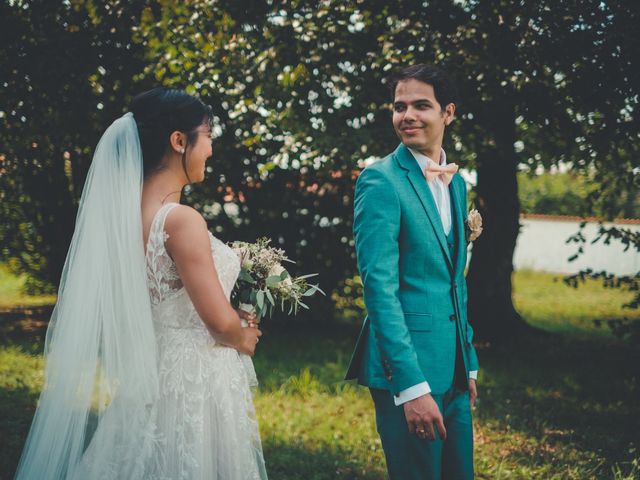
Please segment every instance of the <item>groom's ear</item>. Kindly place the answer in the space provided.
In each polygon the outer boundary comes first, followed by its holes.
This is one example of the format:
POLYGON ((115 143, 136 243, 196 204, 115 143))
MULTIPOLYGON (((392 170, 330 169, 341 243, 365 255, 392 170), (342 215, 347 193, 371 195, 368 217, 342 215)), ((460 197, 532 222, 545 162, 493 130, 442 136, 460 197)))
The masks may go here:
POLYGON ((444 118, 445 126, 449 126, 453 120, 455 115, 455 110, 456 108, 454 103, 450 103, 445 106, 443 114, 444 114, 444 118))

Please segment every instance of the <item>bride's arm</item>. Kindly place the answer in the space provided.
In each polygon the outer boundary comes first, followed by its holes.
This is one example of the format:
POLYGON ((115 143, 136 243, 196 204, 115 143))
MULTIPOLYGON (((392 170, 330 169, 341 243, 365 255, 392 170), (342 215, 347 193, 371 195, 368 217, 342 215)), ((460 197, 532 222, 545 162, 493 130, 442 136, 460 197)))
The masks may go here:
POLYGON ((197 312, 216 340, 246 353, 253 354, 260 331, 255 328, 243 328, 238 315, 227 299, 220 283, 212 256, 210 242, 206 222, 198 212, 187 206, 180 206, 173 209, 167 217, 165 223, 165 230, 169 236, 165 244, 168 252, 175 262, 181 279, 197 312))

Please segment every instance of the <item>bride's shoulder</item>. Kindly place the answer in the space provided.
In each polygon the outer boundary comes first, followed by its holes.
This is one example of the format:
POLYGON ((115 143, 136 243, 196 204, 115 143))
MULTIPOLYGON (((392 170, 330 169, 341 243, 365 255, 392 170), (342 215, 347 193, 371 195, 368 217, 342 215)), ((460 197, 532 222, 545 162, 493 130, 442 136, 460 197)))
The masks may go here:
POLYGON ((207 225, 205 220, 201 214, 198 211, 191 207, 186 205, 177 205, 169 211, 165 220, 165 230, 170 236, 179 232, 184 233, 198 231, 200 232, 207 231, 207 225))
POLYGON ((176 263, 194 261, 200 261, 206 256, 211 256, 210 238, 206 222, 200 213, 196 210, 188 206, 183 205, 179 205, 171 209, 165 220, 165 231, 168 236, 165 245, 170 255, 176 263))
POLYGON ((197 227, 206 227, 206 222, 201 214, 195 209, 186 205, 178 204, 168 212, 165 221, 165 228, 172 228, 172 229, 188 227, 192 226, 197 227))

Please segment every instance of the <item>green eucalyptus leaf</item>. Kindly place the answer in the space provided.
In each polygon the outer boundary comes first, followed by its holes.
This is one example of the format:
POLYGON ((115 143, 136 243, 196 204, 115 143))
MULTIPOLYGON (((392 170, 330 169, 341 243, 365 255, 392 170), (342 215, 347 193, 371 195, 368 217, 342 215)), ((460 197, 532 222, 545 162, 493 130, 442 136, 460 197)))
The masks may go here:
POLYGON ((264 306, 264 303, 265 295, 263 290, 258 290, 256 299, 258 307, 262 310, 264 306))
POLYGON ((270 291, 271 290, 266 289, 266 294, 267 298, 272 306, 275 306, 275 301, 270 291))
POLYGON ((244 270, 241 270, 239 275, 238 278, 239 283, 240 281, 245 282, 249 284, 254 285, 257 283, 256 281, 251 274, 244 270))
POLYGON ((270 276, 265 279, 265 284, 268 286, 274 286, 281 282, 282 278, 278 275, 274 276, 270 276))

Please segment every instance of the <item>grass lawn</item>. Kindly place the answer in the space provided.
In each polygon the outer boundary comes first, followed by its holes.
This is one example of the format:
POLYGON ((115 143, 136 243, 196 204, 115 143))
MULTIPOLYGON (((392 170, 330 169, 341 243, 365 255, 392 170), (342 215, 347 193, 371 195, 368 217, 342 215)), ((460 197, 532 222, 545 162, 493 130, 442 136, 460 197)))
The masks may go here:
POLYGON ((18 307, 33 307, 49 305, 55 302, 55 296, 51 295, 33 296, 25 295, 22 291, 26 279, 25 275, 19 276, 12 275, 7 266, 0 263, 0 311, 11 309, 18 307))
MULTIPOLYGON (((479 479, 630 479, 640 477, 639 453, 640 433, 640 384, 637 369, 639 348, 614 338, 607 329, 594 327, 593 319, 631 316, 618 308, 627 299, 619 292, 605 290, 594 283, 578 290, 570 289, 552 275, 522 272, 514 275, 515 300, 519 310, 530 323, 554 333, 542 338, 530 338, 499 347, 480 345, 479 403, 475 411, 476 471, 479 479)), ((359 326, 333 321, 320 326, 295 322, 267 328, 255 360, 261 385, 255 399, 270 477, 276 479, 385 479, 384 457, 375 427, 372 403, 366 390, 341 381, 359 326)), ((0 333, 4 332, 0 346, 0 479, 11 478, 25 437, 42 380, 41 370, 42 328, 21 333, 0 323, 0 333)))
POLYGON ((603 288, 601 281, 590 280, 576 289, 563 284, 562 275, 525 271, 515 273, 513 283, 514 301, 519 311, 529 323, 539 328, 556 333, 567 333, 584 338, 611 338, 610 331, 606 326, 599 327, 594 324, 595 319, 606 320, 626 317, 640 320, 640 312, 622 308, 621 305, 631 300, 633 295, 618 290, 603 288))

